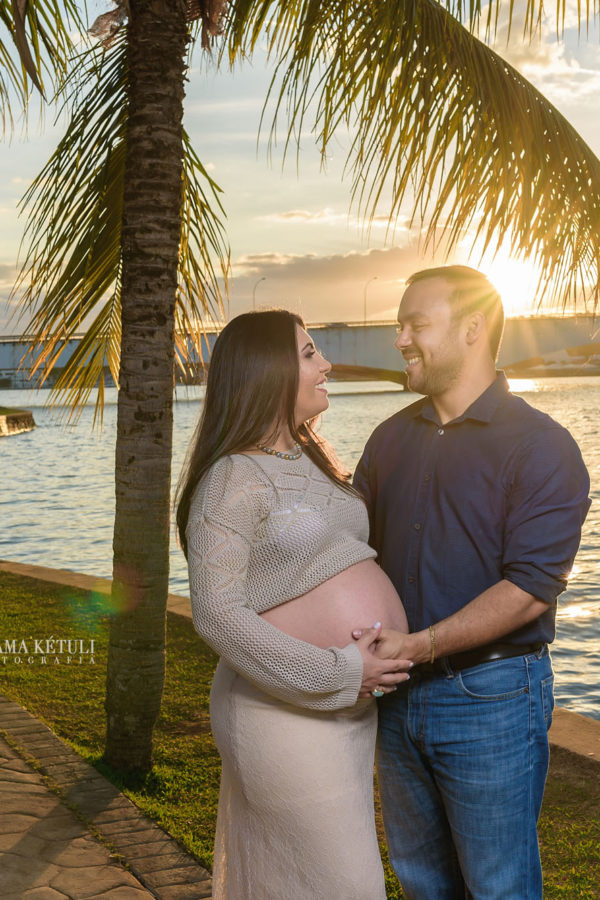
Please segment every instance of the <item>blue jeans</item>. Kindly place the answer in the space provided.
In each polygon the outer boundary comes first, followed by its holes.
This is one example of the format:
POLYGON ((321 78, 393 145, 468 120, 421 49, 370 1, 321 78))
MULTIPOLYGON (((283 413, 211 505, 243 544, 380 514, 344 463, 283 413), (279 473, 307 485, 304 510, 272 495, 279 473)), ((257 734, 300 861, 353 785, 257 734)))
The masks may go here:
POLYGON ((537 900, 543 896, 537 829, 549 758, 547 733, 553 710, 553 676, 549 653, 546 647, 536 653, 486 663, 457 672, 423 677, 416 671, 409 682, 379 701, 378 773, 384 821, 391 861, 408 900, 465 900, 537 900))

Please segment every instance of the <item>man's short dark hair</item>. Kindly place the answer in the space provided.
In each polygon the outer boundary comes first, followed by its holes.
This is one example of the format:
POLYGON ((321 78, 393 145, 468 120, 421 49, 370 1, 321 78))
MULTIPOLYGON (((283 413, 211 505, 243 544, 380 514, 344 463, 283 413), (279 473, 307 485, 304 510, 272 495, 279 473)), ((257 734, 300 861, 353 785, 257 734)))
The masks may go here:
POLYGON ((474 311, 480 311, 485 315, 488 326, 489 345, 493 358, 497 359, 504 326, 504 312, 500 294, 484 274, 468 266, 456 265, 449 265, 421 270, 411 275, 407 280, 407 286, 426 279, 442 278, 454 288, 449 301, 457 314, 462 316, 474 311))

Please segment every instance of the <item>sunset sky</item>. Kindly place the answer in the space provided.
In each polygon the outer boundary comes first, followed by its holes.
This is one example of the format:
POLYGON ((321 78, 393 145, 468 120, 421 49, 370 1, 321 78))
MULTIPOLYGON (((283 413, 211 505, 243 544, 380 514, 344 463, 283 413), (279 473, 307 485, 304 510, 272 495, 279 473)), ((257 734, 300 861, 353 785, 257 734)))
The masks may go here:
MULTIPOLYGON (((404 280, 410 273, 433 262, 419 247, 419 230, 408 231, 404 217, 387 240, 385 216, 375 222, 368 237, 350 207, 350 186, 340 178, 346 151, 342 143, 327 163, 327 172, 320 171, 320 158, 310 133, 302 136, 298 172, 294 151, 282 171, 280 151, 268 163, 266 136, 257 147, 258 124, 271 70, 262 58, 231 73, 208 71, 196 49, 188 84, 185 123, 200 158, 223 190, 233 269, 229 315, 251 308, 254 290, 257 306, 282 305, 301 312, 309 322, 362 320, 366 288, 368 320, 393 319, 404 280)), ((522 71, 569 119, 597 155, 600 151, 600 47, 597 28, 578 37, 574 13, 569 13, 564 41, 556 42, 553 18, 544 23, 542 37, 529 44, 514 36, 507 49, 504 37, 499 37, 495 48, 522 71)), ((62 130, 51 127, 52 114, 46 113, 46 126, 41 132, 34 113, 26 140, 17 128, 11 142, 6 140, 0 149, 3 178, 0 187, 0 298, 6 300, 16 271, 16 262, 23 225, 15 210, 19 199, 54 147, 62 130)), ((452 261, 470 263, 484 269, 501 289, 508 314, 532 310, 535 277, 527 265, 511 261, 506 251, 495 262, 470 253, 470 241, 466 241, 452 261)), ((8 322, 9 314, 5 301, 0 307, 0 333, 18 333, 19 325, 8 322)), ((95 10, 102 12, 110 6, 96 1, 95 10)))

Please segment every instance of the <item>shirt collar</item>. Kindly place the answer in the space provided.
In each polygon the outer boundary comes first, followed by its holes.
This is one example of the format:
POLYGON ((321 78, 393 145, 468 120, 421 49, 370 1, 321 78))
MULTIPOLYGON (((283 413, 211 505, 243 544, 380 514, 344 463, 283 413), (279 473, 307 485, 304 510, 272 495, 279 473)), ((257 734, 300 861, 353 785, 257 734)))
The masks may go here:
MULTIPOLYGON (((495 380, 467 409, 462 415, 453 420, 453 424, 468 419, 486 423, 490 422, 509 391, 508 381, 503 371, 497 371, 495 380)), ((437 414, 430 397, 426 397, 412 405, 411 414, 414 418, 419 416, 439 424, 437 414)))

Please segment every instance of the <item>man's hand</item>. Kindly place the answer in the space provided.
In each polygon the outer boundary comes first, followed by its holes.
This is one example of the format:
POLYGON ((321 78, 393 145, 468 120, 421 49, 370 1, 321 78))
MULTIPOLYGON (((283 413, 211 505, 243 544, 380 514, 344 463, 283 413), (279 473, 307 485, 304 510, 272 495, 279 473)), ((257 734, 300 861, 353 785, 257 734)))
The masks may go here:
POLYGON ((363 660, 363 677, 359 697, 366 698, 372 696, 372 692, 375 688, 385 694, 396 690, 396 686, 409 678, 408 671, 413 665, 411 660, 399 657, 389 658, 378 652, 378 643, 381 633, 381 623, 377 622, 372 628, 363 628, 355 639, 363 660))
MULTIPOLYGON (((430 655, 429 632, 425 631, 409 634, 390 629, 382 629, 374 649, 375 655, 383 659, 410 660, 415 664, 429 661, 430 655)), ((358 640, 363 633, 364 629, 357 629, 352 632, 353 639, 358 640)))
MULTIPOLYGON (((538 599, 507 580, 502 580, 484 591, 460 610, 434 625, 435 639, 434 646, 435 658, 471 649, 499 639, 537 618, 548 608, 548 604, 538 599)), ((432 648, 429 628, 408 635, 394 630, 384 629, 377 639, 376 656, 388 659, 410 659, 416 665, 430 661, 432 648)), ((358 641, 365 628, 352 631, 353 638, 358 641)))

